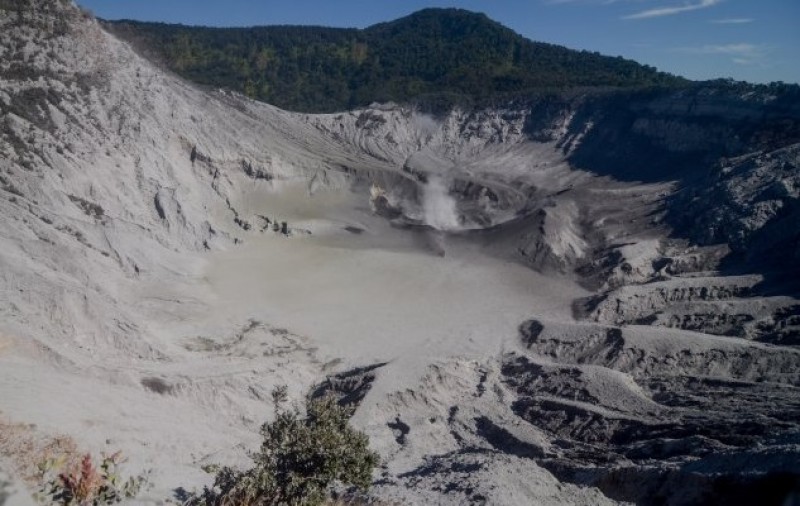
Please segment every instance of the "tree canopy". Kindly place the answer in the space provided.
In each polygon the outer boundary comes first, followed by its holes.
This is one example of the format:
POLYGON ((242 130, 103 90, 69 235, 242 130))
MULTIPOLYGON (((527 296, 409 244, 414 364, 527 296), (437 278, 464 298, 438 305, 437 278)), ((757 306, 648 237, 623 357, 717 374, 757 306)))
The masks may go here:
POLYGON ((105 22, 110 29, 158 59, 181 76, 201 84, 231 89, 286 109, 307 112, 329 112, 354 108, 376 102, 444 99, 474 103, 541 90, 591 86, 634 88, 654 86, 678 86, 688 81, 621 57, 612 57, 529 40, 483 15, 459 9, 426 9, 394 21, 360 29, 293 26, 278 26, 239 28, 214 28, 130 21, 105 22))

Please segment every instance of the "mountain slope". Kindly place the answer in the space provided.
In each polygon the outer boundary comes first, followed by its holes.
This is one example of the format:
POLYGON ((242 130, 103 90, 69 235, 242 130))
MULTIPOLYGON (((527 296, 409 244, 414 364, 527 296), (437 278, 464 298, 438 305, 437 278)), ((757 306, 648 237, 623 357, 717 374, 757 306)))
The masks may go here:
POLYGON ((434 103, 485 102, 490 99, 505 98, 544 89, 583 86, 643 87, 681 85, 685 80, 635 62, 528 40, 482 14, 456 9, 426 9, 392 22, 375 25, 363 30, 288 26, 219 29, 129 21, 107 22, 106 26, 116 34, 135 42, 179 74, 198 83, 235 90, 286 109, 313 112, 325 112, 365 106, 373 102, 403 102, 418 99, 434 103))

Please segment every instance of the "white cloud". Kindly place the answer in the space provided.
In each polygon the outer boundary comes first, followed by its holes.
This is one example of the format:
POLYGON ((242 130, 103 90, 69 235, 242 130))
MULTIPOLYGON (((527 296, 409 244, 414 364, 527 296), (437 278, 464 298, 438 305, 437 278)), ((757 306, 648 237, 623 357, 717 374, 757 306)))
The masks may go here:
POLYGON ((576 3, 582 0, 545 0, 544 3, 552 5, 557 5, 575 3, 576 3))
POLYGON ((724 0, 700 0, 695 3, 687 3, 683 5, 650 9, 622 17, 624 19, 643 19, 659 17, 673 15, 685 12, 708 8, 720 3, 724 0))
POLYGON ((744 24, 751 23, 755 21, 753 18, 728 18, 724 19, 711 20, 711 23, 718 24, 744 24))
POLYGON ((594 4, 609 5, 624 2, 630 3, 634 2, 638 3, 648 1, 650 0, 543 0, 543 3, 553 5, 573 4, 577 3, 590 4, 594 4))
POLYGON ((694 54, 705 55, 721 55, 730 56, 732 62, 742 65, 750 65, 756 63, 762 63, 770 49, 766 46, 761 44, 743 43, 737 43, 733 44, 713 45, 706 45, 698 47, 686 47, 673 49, 676 51, 694 54))

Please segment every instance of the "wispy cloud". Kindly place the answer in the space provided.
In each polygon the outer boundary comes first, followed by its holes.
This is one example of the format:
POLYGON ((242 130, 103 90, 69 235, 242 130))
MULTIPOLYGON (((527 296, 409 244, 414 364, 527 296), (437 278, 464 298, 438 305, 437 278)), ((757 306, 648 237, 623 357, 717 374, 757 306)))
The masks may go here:
POLYGON ((543 3, 552 5, 573 4, 579 3, 586 4, 592 4, 609 5, 618 3, 623 2, 636 2, 649 1, 647 0, 543 0, 543 3))
POLYGON ((623 17, 623 19, 630 19, 632 20, 653 18, 667 16, 708 8, 720 3, 724 0, 700 0, 694 3, 685 3, 684 5, 655 8, 646 10, 623 17))
POLYGON ((749 65, 759 63, 763 63, 769 51, 768 47, 762 44, 742 43, 736 43, 734 44, 712 45, 706 45, 698 47, 689 47, 675 48, 674 51, 702 55, 722 55, 729 56, 733 62, 742 65, 749 65))
POLYGON ((752 18, 727 18, 725 19, 720 19, 712 20, 711 23, 716 24, 747 24, 756 21, 752 18))
POLYGON ((544 0, 544 2, 542 3, 553 5, 569 4, 574 3, 582 2, 584 0, 544 0))

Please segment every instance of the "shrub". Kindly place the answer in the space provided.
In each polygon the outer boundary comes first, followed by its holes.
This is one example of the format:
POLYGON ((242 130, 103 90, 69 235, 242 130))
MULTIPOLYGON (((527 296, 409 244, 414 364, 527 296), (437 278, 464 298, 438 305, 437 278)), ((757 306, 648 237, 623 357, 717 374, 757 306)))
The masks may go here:
POLYGON ((191 498, 187 503, 194 506, 321 505, 328 497, 330 488, 335 482, 365 490, 371 485, 372 470, 378 464, 378 455, 368 449, 368 437, 348 425, 350 410, 340 407, 332 397, 309 401, 305 418, 296 410, 283 410, 280 405, 285 398, 285 390, 276 389, 272 396, 278 408, 276 419, 262 426, 261 433, 264 439, 259 451, 251 456, 255 465, 250 470, 242 471, 229 467, 215 468, 216 477, 212 488, 205 488, 202 494, 191 498))
POLYGON ((148 479, 143 475, 123 481, 118 472, 118 467, 121 461, 121 454, 118 452, 109 456, 104 456, 98 469, 93 462, 90 454, 86 454, 78 461, 73 461, 65 465, 64 459, 49 459, 40 465, 44 485, 37 496, 43 502, 71 506, 91 506, 108 505, 118 503, 124 499, 136 496, 148 479))

